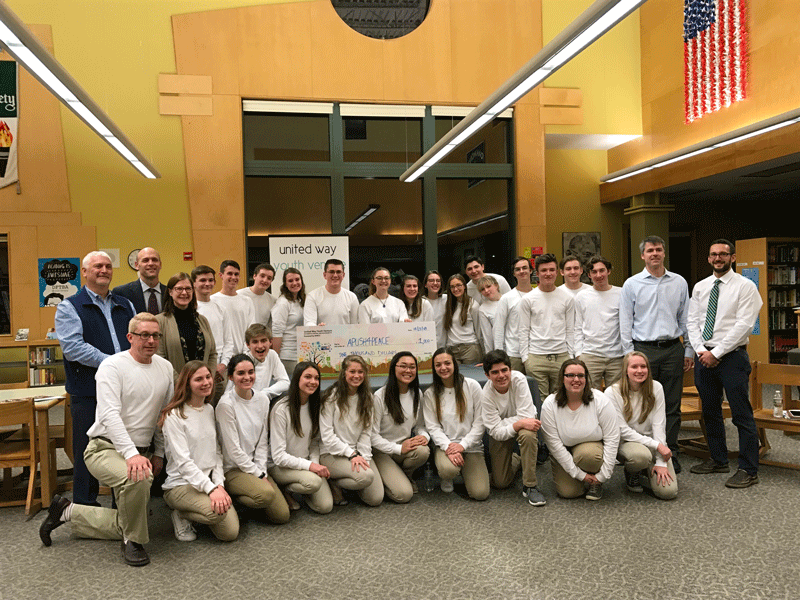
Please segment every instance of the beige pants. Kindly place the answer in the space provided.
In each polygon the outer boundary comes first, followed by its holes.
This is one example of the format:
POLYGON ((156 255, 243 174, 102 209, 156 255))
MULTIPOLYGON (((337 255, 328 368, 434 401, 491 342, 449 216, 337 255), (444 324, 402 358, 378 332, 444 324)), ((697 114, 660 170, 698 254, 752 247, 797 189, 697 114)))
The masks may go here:
POLYGON ((523 360, 518 357, 509 357, 511 364, 511 368, 514 370, 524 374, 526 373, 523 360))
POLYGON ((274 480, 270 476, 263 479, 235 468, 225 473, 225 486, 227 491, 246 507, 257 509, 264 509, 268 520, 276 524, 283 524, 288 522, 290 517, 290 511, 285 499, 278 489, 274 480))
POLYGON ((659 483, 651 468, 655 465, 655 458, 656 452, 637 442, 622 442, 619 447, 618 456, 623 463, 626 471, 632 473, 639 471, 646 471, 646 477, 643 478, 642 483, 650 488, 655 496, 664 500, 670 500, 676 498, 678 491, 678 486, 672 460, 668 460, 667 467, 672 479, 671 483, 665 486, 659 483))
MULTIPOLYGON (((603 463, 603 443, 593 441, 575 445, 571 450, 575 465, 587 473, 594 474, 600 471, 603 463)), ((564 470, 555 458, 551 458, 554 482, 558 495, 564 498, 574 498, 583 495, 585 486, 584 482, 573 478, 564 470)))
POLYGON ((414 470, 425 463, 429 457, 430 451, 427 445, 416 447, 408 453, 400 455, 388 455, 373 448, 373 462, 379 474, 383 484, 385 493, 392 501, 399 503, 405 503, 410 501, 413 495, 412 485, 410 479, 414 470))
POLYGON ((84 460, 89 470, 100 482, 113 488, 118 508, 114 509, 73 504, 71 520, 73 533, 78 537, 115 540, 124 539, 145 545, 149 541, 148 524, 148 506, 152 476, 140 481, 135 481, 128 479, 127 463, 111 443, 96 438, 90 440, 84 453, 84 460))
POLYGON ((192 485, 184 485, 164 491, 164 501, 171 508, 177 510, 184 519, 201 524, 208 525, 213 534, 221 541, 233 541, 238 537, 239 529, 239 519, 235 510, 232 506, 223 514, 219 514, 214 511, 208 494, 197 490, 192 485))
MULTIPOLYGON (((492 472, 492 482, 495 487, 501 489, 509 487, 513 481, 516 471, 513 459, 514 439, 500 441, 490 437, 489 450, 492 472)), ((536 472, 538 448, 538 440, 537 433, 526 429, 521 429, 516 436, 520 449, 523 485, 530 487, 536 487, 537 483, 536 472)))
POLYGON ((476 343, 469 343, 465 344, 455 344, 451 346, 456 362, 460 364, 474 365, 481 362, 483 357, 480 345, 476 343))
POLYGON ((373 463, 370 460, 370 467, 366 470, 353 471, 351 462, 347 457, 322 454, 320 458, 320 464, 327 467, 331 474, 330 479, 335 480, 338 485, 345 489, 357 490, 361 499, 370 506, 377 506, 381 504, 384 493, 383 484, 379 474, 373 467, 373 463))
POLYGON ((595 355, 587 354, 581 354, 579 358, 585 363, 589 372, 590 380, 587 384, 594 388, 602 390, 607 388, 619 379, 622 373, 622 369, 623 357, 607 358, 595 355))
POLYGON ((290 491, 307 497, 306 502, 311 509, 320 514, 326 514, 332 511, 333 504, 332 495, 327 480, 310 471, 274 466, 269 469, 270 476, 280 485, 290 491))
POLYGON ((537 382, 541 401, 544 401, 549 394, 555 392, 561 384, 558 377, 561 366, 563 362, 570 358, 568 353, 563 353, 559 354, 539 355, 529 354, 525 362, 525 370, 526 374, 534 378, 537 382))
POLYGON ((440 479, 453 480, 457 475, 462 474, 468 494, 471 498, 480 501, 484 500, 488 497, 490 489, 489 475, 484 458, 482 453, 463 453, 464 463, 462 467, 455 466, 447 456, 445 452, 437 448, 434 459, 440 479))

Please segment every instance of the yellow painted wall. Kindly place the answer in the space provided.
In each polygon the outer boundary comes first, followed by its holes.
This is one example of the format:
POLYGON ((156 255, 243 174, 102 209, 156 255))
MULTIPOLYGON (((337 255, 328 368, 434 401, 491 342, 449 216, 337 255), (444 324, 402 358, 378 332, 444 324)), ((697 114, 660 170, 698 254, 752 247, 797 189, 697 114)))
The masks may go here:
MULTIPOLYGON (((158 115, 157 73, 174 73, 176 69, 173 45, 171 15, 236 6, 285 3, 285 0, 55 0, 10 0, 6 3, 27 23, 42 23, 52 25, 55 56, 162 174, 162 178, 154 181, 145 179, 66 108, 61 108, 70 197, 73 211, 81 213, 83 225, 97 226, 98 247, 120 248, 123 258, 133 248, 152 245, 161 251, 164 267, 162 281, 177 271, 191 268, 195 263, 182 261, 182 252, 192 249, 183 143, 180 117, 158 115)), ((114 284, 134 280, 136 272, 124 265, 115 276, 114 284)))

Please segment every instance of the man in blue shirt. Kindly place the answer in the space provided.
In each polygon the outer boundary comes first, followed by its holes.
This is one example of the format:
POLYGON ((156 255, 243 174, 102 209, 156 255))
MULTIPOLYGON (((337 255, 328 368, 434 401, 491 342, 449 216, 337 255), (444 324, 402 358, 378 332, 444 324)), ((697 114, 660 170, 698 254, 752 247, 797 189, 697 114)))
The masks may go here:
POLYGON ((627 279, 622 287, 619 316, 620 322, 620 334, 625 355, 634 350, 643 352, 650 362, 652 377, 661 383, 664 389, 666 408, 666 430, 667 444, 673 454, 673 463, 676 473, 682 471, 677 459, 680 424, 680 410, 683 382, 683 372, 692 367, 694 353, 688 342, 687 321, 689 306, 688 284, 683 277, 664 268, 665 248, 664 240, 657 236, 648 236, 640 244, 641 257, 646 266, 642 272, 627 279))
POLYGON ((95 375, 100 364, 106 357, 131 348, 127 336, 128 324, 135 312, 130 300, 109 292, 113 271, 110 257, 103 251, 93 251, 83 258, 81 270, 85 283, 79 293, 58 304, 55 317, 55 329, 63 352, 66 378, 66 390, 70 395, 73 435, 73 499, 74 503, 98 506, 97 498, 99 483, 89 472, 83 457, 88 441, 87 432, 95 421, 96 398, 95 375))

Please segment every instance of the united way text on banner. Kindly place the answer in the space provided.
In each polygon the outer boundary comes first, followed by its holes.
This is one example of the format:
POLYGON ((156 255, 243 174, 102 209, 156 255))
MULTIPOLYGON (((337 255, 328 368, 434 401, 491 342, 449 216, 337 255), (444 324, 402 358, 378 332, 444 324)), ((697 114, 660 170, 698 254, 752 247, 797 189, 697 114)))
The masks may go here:
POLYGON ((356 354, 364 358, 370 368, 370 375, 386 375, 392 358, 399 351, 410 351, 417 359, 419 372, 430 372, 432 365, 432 356, 436 349, 436 326, 434 322, 417 322, 413 323, 380 323, 353 325, 298 327, 298 361, 314 361, 320 368, 323 377, 329 378, 337 376, 343 359, 348 355, 356 354))
POLYGON ((341 260, 344 264, 345 272, 345 277, 342 283, 342 288, 349 289, 349 237, 334 235, 299 235, 295 236, 271 235, 269 239, 269 252, 270 262, 275 268, 275 282, 272 287, 273 296, 278 297, 284 271, 290 267, 298 269, 302 274, 305 287, 307 292, 326 284, 323 275, 324 265, 327 260, 333 258, 341 260))
POLYGON ((17 66, 16 62, 10 61, 0 61, 0 188, 7 186, 18 181, 17 157, 18 107, 18 96, 17 91, 18 87, 17 66))

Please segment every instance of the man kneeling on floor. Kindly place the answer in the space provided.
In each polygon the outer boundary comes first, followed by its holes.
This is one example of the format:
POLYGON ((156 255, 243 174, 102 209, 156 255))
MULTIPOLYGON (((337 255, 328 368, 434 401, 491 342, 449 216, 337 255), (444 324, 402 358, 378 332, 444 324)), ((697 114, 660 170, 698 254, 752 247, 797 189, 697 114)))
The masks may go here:
POLYGON ((90 440, 84 455, 87 468, 100 482, 113 488, 118 509, 77 505, 57 495, 53 498, 47 517, 40 527, 40 536, 45 546, 51 546, 51 532, 65 522, 70 521, 74 535, 86 538, 122 540, 122 557, 129 566, 144 566, 150 562, 143 545, 149 541, 148 526, 148 504, 152 479, 163 467, 164 446, 161 431, 156 429, 158 416, 173 394, 173 368, 167 360, 155 355, 161 336, 156 318, 151 313, 140 313, 130 320, 127 337, 131 345, 131 349, 109 357, 102 362, 96 374, 97 390, 97 404, 95 422, 88 432, 90 440), (146 457, 152 439, 156 449, 151 460, 146 457))
POLYGON ((490 436, 489 450, 492 472, 492 484, 500 489, 510 487, 521 461, 522 470, 523 496, 532 506, 542 506, 547 502, 537 487, 536 473, 538 444, 537 432, 541 426, 526 377, 517 371, 512 371, 510 358, 502 349, 487 352, 483 359, 483 368, 489 380, 483 388, 482 409, 484 424, 490 436), (515 440, 519 443, 520 456, 513 453, 515 440))

